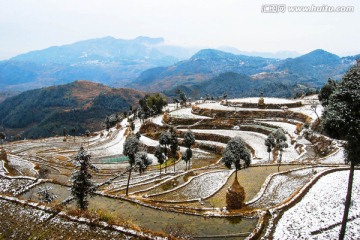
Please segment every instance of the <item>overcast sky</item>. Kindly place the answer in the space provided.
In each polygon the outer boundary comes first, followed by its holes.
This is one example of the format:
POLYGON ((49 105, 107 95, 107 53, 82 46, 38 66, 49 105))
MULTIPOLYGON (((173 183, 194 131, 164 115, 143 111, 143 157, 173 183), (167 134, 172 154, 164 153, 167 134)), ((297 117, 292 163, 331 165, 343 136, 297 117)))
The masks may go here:
POLYGON ((0 59, 5 59, 24 52, 41 49, 56 45, 63 45, 86 39, 108 36, 125 39, 131 39, 139 36, 164 37, 167 43, 176 45, 208 47, 231 46, 243 51, 259 51, 274 52, 283 50, 296 51, 300 53, 305 53, 315 49, 321 48, 339 55, 351 55, 360 53, 360 0, 310 0, 204 0, 0 0, 0 59), (354 13, 291 13, 287 11, 283 13, 261 13, 262 5, 270 3, 283 4, 289 6, 303 5, 354 6, 354 13))

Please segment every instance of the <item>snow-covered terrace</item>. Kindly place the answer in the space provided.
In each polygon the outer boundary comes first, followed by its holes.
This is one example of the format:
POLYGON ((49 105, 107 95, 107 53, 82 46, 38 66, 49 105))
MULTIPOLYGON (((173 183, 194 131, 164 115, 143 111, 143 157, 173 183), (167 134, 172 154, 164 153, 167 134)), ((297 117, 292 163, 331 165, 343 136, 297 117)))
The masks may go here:
MULTIPOLYGON (((252 163, 259 163, 268 161, 268 155, 266 147, 264 144, 265 140, 267 137, 266 135, 259 133, 246 131, 228 130, 214 130, 192 129, 191 131, 198 133, 204 133, 215 134, 223 136, 228 136, 232 138, 238 136, 240 137, 255 150, 255 155, 252 163)), ((283 153, 283 159, 282 157, 283 162, 290 162, 295 160, 299 155, 292 145, 290 144, 290 140, 288 139, 289 148, 285 149, 283 153)), ((188 130, 182 129, 178 129, 181 131, 186 131, 188 130)))
MULTIPOLYGON (((298 100, 293 100, 281 98, 275 98, 263 97, 265 104, 289 104, 299 102, 298 100)), ((251 97, 247 98, 243 98, 233 99, 229 99, 228 102, 234 102, 251 103, 258 103, 259 99, 259 97, 251 97)))
POLYGON ((210 117, 203 116, 194 114, 190 111, 193 109, 189 108, 184 108, 171 112, 170 115, 171 117, 180 118, 184 118, 201 119, 210 119, 210 117))
MULTIPOLYGON (((346 195, 349 171, 340 171, 323 176, 296 205, 291 208, 284 213, 277 224, 274 234, 274 239, 338 239, 339 230, 344 208, 344 203, 346 195)), ((360 171, 357 170, 354 175, 354 180, 352 192, 352 199, 347 226, 345 239, 359 239, 360 227, 360 171)))

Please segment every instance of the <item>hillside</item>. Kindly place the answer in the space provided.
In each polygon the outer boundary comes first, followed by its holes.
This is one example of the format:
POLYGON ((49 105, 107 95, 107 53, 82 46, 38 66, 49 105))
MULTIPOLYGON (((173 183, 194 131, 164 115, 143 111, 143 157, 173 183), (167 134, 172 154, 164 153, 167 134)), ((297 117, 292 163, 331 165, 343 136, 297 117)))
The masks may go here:
POLYGON ((126 82, 135 78, 143 71, 150 68, 161 66, 167 66, 177 62, 178 58, 166 53, 169 52, 175 54, 181 50, 173 51, 170 45, 163 50, 157 47, 164 46, 164 38, 158 38, 140 37, 130 40, 116 39, 112 37, 103 37, 105 38, 92 39, 61 46, 56 46, 45 49, 22 54, 5 61, 0 61, 0 88, 10 90, 27 90, 45 86, 57 85, 67 83, 81 79, 86 79, 114 86, 122 86, 126 82))
POLYGON ((185 93, 189 98, 196 99, 208 95, 216 98, 222 96, 225 92, 229 98, 248 97, 259 96, 261 92, 265 96, 272 97, 286 97, 288 98, 293 97, 298 93, 304 93, 312 89, 302 84, 295 84, 288 80, 276 80, 276 78, 281 79, 280 74, 268 74, 266 80, 259 80, 249 76, 242 74, 231 72, 226 72, 200 83, 189 86, 183 85, 178 85, 171 89, 164 91, 165 94, 172 97, 177 97, 176 89, 179 89, 185 93))
POLYGON ((221 73, 228 72, 234 72, 249 75, 254 74, 258 72, 265 71, 265 67, 277 61, 276 59, 267 59, 259 57, 252 57, 240 55, 235 55, 233 54, 211 49, 204 49, 195 54, 188 60, 180 62, 172 66, 152 69, 145 71, 134 81, 127 86, 140 89, 161 90, 166 90, 177 85, 182 85, 190 86, 209 79, 221 73))
MULTIPOLYGON (((288 84, 293 85, 300 84, 304 84, 310 87, 320 87, 330 78, 339 79, 355 61, 356 56, 340 58, 339 56, 322 50, 316 50, 304 55, 294 58, 289 58, 284 60, 232 54, 212 49, 208 49, 200 51, 188 60, 180 62, 172 66, 159 68, 155 68, 144 71, 137 79, 127 86, 139 89, 162 90, 168 90, 181 85, 188 87, 194 86, 218 76, 222 73, 231 72, 249 76, 253 79, 283 84, 288 84)), ((229 87, 227 91, 232 91, 229 87)))
POLYGON ((5 99, 16 95, 20 93, 19 92, 7 91, 0 91, 0 103, 4 101, 5 99))
POLYGON ((92 131, 101 129, 103 121, 107 115, 115 113, 129 110, 129 106, 137 104, 139 99, 143 97, 145 93, 130 89, 114 89, 101 84, 85 81, 77 81, 69 84, 27 91, 13 97, 7 99, 0 104, 0 120, 5 128, 14 134, 23 132, 23 137, 38 137, 49 136, 55 133, 60 135, 64 126, 68 129, 76 127, 79 134, 84 133, 87 128, 92 131))

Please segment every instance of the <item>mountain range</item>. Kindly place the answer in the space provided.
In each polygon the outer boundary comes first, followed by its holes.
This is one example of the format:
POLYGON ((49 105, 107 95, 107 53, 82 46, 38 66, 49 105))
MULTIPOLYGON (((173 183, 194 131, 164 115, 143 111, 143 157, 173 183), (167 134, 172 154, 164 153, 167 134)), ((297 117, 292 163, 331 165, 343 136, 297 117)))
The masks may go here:
POLYGON ((131 40, 117 39, 110 37, 101 38, 82 41, 62 46, 52 47, 19 55, 8 60, 0 61, 0 92, 5 91, 17 92, 42 87, 69 83, 78 80, 85 80, 102 83, 114 87, 125 87, 134 88, 145 91, 168 91, 174 88, 184 86, 190 88, 211 80, 215 81, 220 74, 227 73, 234 73, 248 76, 251 80, 294 85, 301 84, 311 87, 320 87, 330 78, 339 79, 360 55, 345 57, 341 57, 320 49, 300 56, 293 52, 283 52, 278 54, 285 56, 295 56, 287 59, 267 58, 248 55, 276 56, 271 54, 240 51, 234 48, 224 47, 219 48, 230 52, 213 49, 204 49, 194 52, 198 49, 166 45, 163 38, 139 37, 131 40))
POLYGON ((150 69, 143 72, 138 78, 127 85, 129 87, 144 90, 151 90, 164 91, 181 86, 192 88, 192 87, 217 78, 220 74, 230 72, 248 76, 249 80, 266 82, 271 81, 275 83, 281 83, 293 85, 300 84, 304 84, 309 87, 320 88, 329 78, 338 79, 356 62, 355 59, 360 57, 360 55, 347 57, 342 58, 334 54, 319 49, 295 58, 281 59, 264 58, 241 55, 237 55, 213 49, 205 49, 198 52, 188 60, 182 61, 167 67, 159 67, 150 69))
POLYGON ((140 37, 130 40, 116 39, 112 37, 104 37, 106 38, 93 39, 82 41, 67 45, 51 47, 43 50, 35 51, 19 55, 7 60, 0 62, 0 89, 21 91, 45 86, 49 86, 68 83, 77 80, 88 80, 102 83, 113 86, 122 86, 127 82, 137 77, 143 71, 152 67, 167 66, 175 63, 182 59, 167 53, 176 54, 181 57, 185 57, 189 56, 186 49, 164 45, 164 38, 158 38, 140 37))

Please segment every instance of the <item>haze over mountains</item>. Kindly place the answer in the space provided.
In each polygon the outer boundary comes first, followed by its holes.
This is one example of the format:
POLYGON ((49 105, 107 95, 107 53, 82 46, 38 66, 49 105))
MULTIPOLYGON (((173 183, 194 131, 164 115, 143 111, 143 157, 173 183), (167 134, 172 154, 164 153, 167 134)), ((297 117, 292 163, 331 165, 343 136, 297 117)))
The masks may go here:
POLYGON ((110 37, 104 37, 106 38, 92 39, 58 47, 51 47, 43 50, 35 51, 19 55, 8 60, 0 62, 0 88, 8 90, 26 90, 46 86, 68 83, 77 80, 84 79, 102 83, 113 86, 120 86, 129 81, 135 78, 144 70, 154 67, 171 65, 179 61, 178 57, 167 54, 167 52, 175 53, 179 56, 186 56, 186 49, 164 45, 164 39, 158 38, 139 37, 132 40, 127 40, 117 39, 110 37))
MULTIPOLYGON (((212 79, 223 73, 230 72, 246 75, 253 80, 276 81, 281 83, 306 84, 315 87, 321 86, 329 77, 337 79, 355 62, 355 56, 341 58, 323 50, 317 50, 298 57, 284 59, 247 56, 247 52, 241 52, 233 48, 221 47, 234 53, 211 49, 200 50, 174 46, 166 45, 163 38, 139 37, 132 40, 117 39, 110 37, 92 39, 58 47, 52 47, 19 55, 8 60, 0 62, 0 90, 22 91, 41 87, 68 83, 77 80, 87 80, 101 83, 115 87, 125 86, 150 91, 167 91, 177 86, 191 87, 212 79)), ((295 52, 282 52, 291 56, 296 56, 295 52)))

